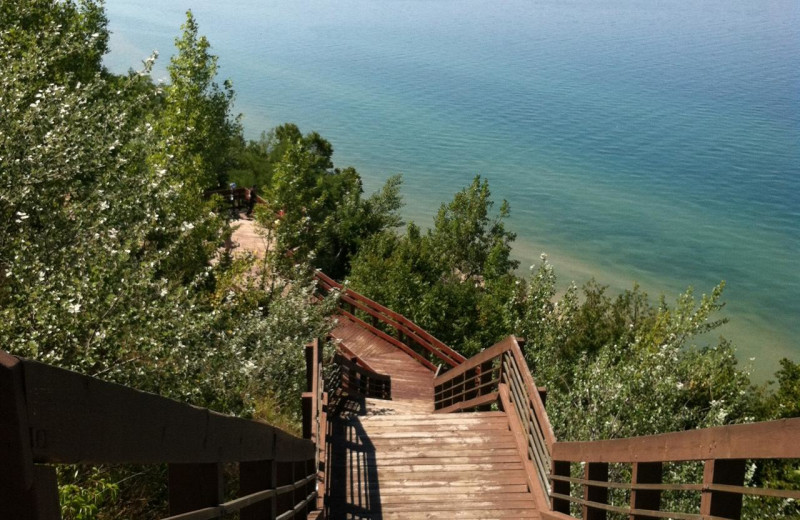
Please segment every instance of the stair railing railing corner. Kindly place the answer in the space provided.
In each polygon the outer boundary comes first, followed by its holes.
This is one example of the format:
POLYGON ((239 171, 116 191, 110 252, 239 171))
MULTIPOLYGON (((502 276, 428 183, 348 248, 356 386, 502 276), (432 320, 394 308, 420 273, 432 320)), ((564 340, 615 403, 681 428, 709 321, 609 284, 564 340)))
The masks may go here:
POLYGON ((516 338, 510 335, 502 341, 488 348, 447 372, 434 378, 434 408, 436 413, 447 413, 471 410, 486 410, 495 405, 505 411, 528 477, 528 486, 541 511, 549 508, 549 474, 551 462, 550 451, 555 440, 542 398, 543 390, 536 387, 516 338))
POLYGON ((464 362, 466 358, 404 316, 337 282, 319 270, 316 270, 315 275, 319 289, 326 294, 332 290, 339 290, 341 295, 339 301, 341 314, 409 355, 434 373, 438 369, 432 361, 441 361, 448 367, 455 367, 464 362), (390 333, 380 328, 385 327, 390 333), (359 317, 359 312, 364 318, 359 317))

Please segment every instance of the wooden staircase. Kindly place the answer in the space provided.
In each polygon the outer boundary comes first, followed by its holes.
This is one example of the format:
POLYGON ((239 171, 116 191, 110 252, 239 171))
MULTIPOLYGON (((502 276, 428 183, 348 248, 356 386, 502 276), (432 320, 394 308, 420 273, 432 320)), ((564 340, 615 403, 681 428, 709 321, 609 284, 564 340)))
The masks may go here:
POLYGON ((348 352, 377 372, 392 374, 392 400, 373 399, 363 396, 348 396, 333 400, 331 410, 339 410, 329 417, 328 445, 326 467, 326 504, 329 519, 520 519, 541 518, 529 489, 524 466, 505 412, 495 411, 443 414, 434 412, 433 385, 434 373, 382 338, 343 316, 333 335, 348 352))
POLYGON ((454 519, 531 519, 540 517, 526 483, 526 475, 504 412, 479 412, 459 414, 402 414, 355 416, 332 423, 331 453, 328 491, 329 519, 454 519))

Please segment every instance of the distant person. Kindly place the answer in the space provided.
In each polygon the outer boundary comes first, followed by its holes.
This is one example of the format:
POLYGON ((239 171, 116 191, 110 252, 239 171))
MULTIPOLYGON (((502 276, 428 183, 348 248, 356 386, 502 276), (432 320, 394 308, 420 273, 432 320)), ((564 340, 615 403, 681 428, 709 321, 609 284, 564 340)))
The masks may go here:
POLYGON ((238 220, 239 216, 237 209, 237 206, 235 197, 236 183, 232 181, 229 186, 230 188, 230 194, 229 198, 230 206, 230 214, 232 220, 238 220))
POLYGON ((250 189, 247 195, 248 197, 248 209, 246 213, 246 217, 251 217, 256 203, 257 197, 257 188, 254 184, 250 189))

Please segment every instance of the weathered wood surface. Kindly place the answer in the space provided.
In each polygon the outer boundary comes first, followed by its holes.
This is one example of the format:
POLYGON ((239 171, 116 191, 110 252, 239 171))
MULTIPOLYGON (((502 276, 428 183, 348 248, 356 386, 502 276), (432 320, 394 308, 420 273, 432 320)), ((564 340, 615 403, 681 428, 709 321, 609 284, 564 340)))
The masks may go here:
POLYGON ((391 376, 392 401, 380 401, 379 408, 383 408, 385 413, 389 409, 399 412, 417 411, 422 412, 433 411, 433 373, 418 363, 408 355, 389 343, 345 317, 341 317, 338 325, 331 334, 334 339, 344 343, 350 351, 376 371, 391 376))
MULTIPOLYGON (((337 282, 318 270, 315 275, 320 287, 325 291, 336 289, 342 291, 341 302, 350 307, 350 311, 354 312, 357 309, 369 315, 372 320, 386 324, 397 332, 399 336, 412 340, 407 344, 423 356, 432 355, 444 364, 451 366, 456 366, 466 360, 463 355, 455 351, 407 318, 354 291, 347 289, 337 282)), ((371 325, 362 321, 363 326, 369 329, 371 325)), ((372 330, 381 336, 383 331, 372 330)), ((406 345, 398 344, 397 346, 402 349, 406 345)), ((428 367, 435 370, 432 364, 428 367)), ((351 313, 344 313, 353 317, 351 313)), ((391 339, 389 336, 384 339, 391 339)), ((424 364, 425 360, 420 359, 424 364)))
POLYGON ((578 462, 654 462, 725 459, 800 458, 800 418, 740 425, 735 425, 623 439, 586 442, 559 442, 552 447, 553 460, 578 462))
POLYGON ((332 335, 347 345, 348 350, 375 370, 390 375, 392 382, 392 401, 365 399, 357 405, 357 414, 349 413, 329 421, 326 469, 326 505, 331 519, 360 518, 437 519, 468 518, 539 519, 539 511, 528 488, 529 480, 506 414, 499 411, 489 412, 446 414, 433 414, 433 373, 410 356, 354 321, 342 318, 332 335))
POLYGON ((443 518, 500 518, 539 519, 539 512, 527 487, 527 478, 505 415, 500 411, 461 414, 437 415, 430 413, 356 416, 349 419, 340 419, 331 425, 328 466, 329 473, 326 499, 331 519, 358 518, 443 518))
POLYGON ((315 504, 318 473, 314 442, 294 437, 270 425, 224 415, 30 360, 20 359, 0 351, 0 465, 3 469, 0 490, 0 517, 39 520, 58 518, 58 493, 55 468, 33 463, 146 464, 168 464, 170 513, 184 520, 219 518, 221 514, 242 510, 242 519, 249 518, 248 509, 265 505, 274 497, 283 504, 269 506, 284 518, 304 516, 315 504), (242 462, 242 489, 247 495, 224 503, 222 463, 242 462), (273 473, 261 475, 273 489, 264 489, 254 481, 248 468, 273 473))
POLYGON ((24 390, 28 427, 31 433, 32 460, 42 463, 206 463, 272 459, 281 460, 297 460, 314 457, 314 446, 310 442, 295 438, 269 425, 228 416, 188 405, 153 394, 118 385, 33 361, 23 360, 24 374, 24 390))

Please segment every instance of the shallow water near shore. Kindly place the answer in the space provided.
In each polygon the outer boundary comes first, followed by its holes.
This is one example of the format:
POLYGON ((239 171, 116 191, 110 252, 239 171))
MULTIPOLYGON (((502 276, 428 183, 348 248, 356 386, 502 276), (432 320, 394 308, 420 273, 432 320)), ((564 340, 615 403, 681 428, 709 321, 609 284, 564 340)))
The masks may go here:
POLYGON ((295 121, 303 131, 317 130, 334 144, 336 165, 355 165, 371 192, 392 173, 404 173, 405 218, 427 226, 439 205, 479 173, 489 179, 495 200, 508 199, 512 212, 510 227, 519 235, 514 251, 526 267, 547 251, 562 284, 594 278, 618 291, 639 282, 653 297, 665 292, 671 301, 691 284, 699 295, 726 279, 726 314, 732 321, 718 332, 734 341, 744 362, 753 356, 756 379, 765 380, 785 355, 800 362, 800 6, 795 0, 742 1, 634 0, 587 1, 385 0, 219 2, 182 0, 157 5, 141 0, 107 0, 112 37, 107 66, 118 73, 137 66, 155 48, 162 54, 153 76, 162 78, 186 9, 191 8, 220 61, 222 78, 232 78, 248 138, 285 121, 295 121))

